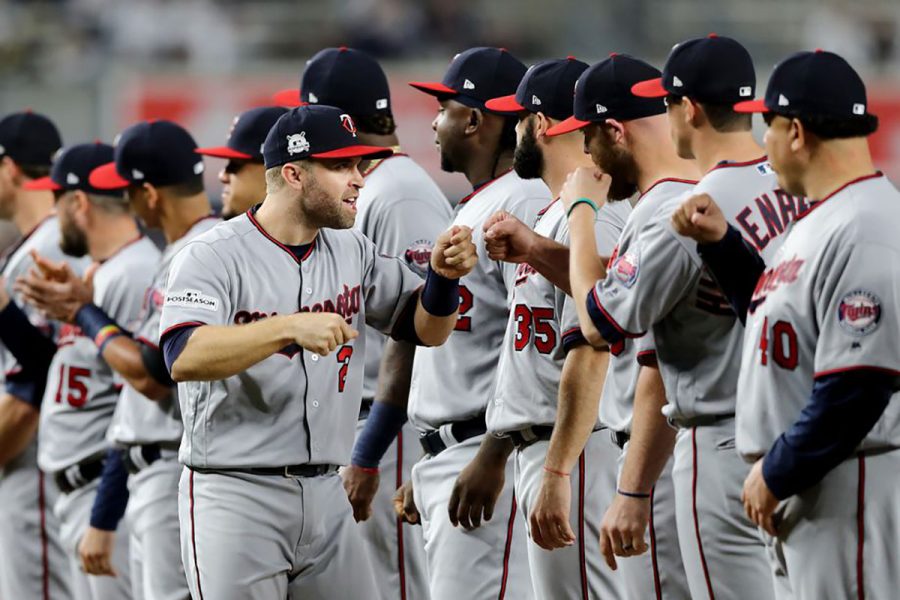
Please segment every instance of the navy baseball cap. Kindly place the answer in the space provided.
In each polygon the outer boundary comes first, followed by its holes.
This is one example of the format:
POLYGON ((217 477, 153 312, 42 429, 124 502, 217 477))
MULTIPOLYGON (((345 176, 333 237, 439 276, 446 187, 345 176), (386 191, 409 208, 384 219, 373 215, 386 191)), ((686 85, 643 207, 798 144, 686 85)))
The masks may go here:
POLYGON ((646 62, 626 54, 612 53, 608 58, 588 68, 576 82, 574 96, 574 115, 549 129, 546 135, 553 136, 565 134, 582 128, 591 123, 602 123, 609 119, 624 121, 643 118, 665 113, 666 107, 662 98, 646 98, 635 96, 631 91, 633 84, 660 75, 660 71, 646 62))
POLYGON ((663 97, 669 94, 690 97, 702 102, 722 104, 733 104, 742 100, 753 98, 756 84, 755 68, 749 52, 738 42, 731 38, 711 34, 706 37, 693 39, 677 44, 670 53, 660 77, 638 83, 631 89, 635 95, 643 97, 663 97))
POLYGON ((0 157, 8 156, 21 165, 50 166, 54 155, 63 144, 58 130, 51 120, 40 114, 28 110, 8 115, 0 121, 0 157))
POLYGON ((91 185, 89 180, 91 172, 98 167, 112 161, 114 156, 114 148, 110 145, 97 141, 96 142, 80 144, 62 149, 57 155, 53 163, 49 176, 26 182, 23 187, 29 190, 71 191, 78 190, 93 194, 124 197, 122 190, 101 190, 91 185))
POLYGON ((301 78, 299 89, 284 90, 275 94, 273 98, 274 102, 281 106, 295 107, 305 104, 321 104, 339 107, 352 115, 365 116, 391 113, 390 91, 387 78, 382 68, 376 60, 366 53, 358 50, 342 46, 337 48, 328 48, 320 51, 307 62, 301 78))
POLYGON ((279 117, 288 112, 287 108, 273 106, 250 109, 236 116, 229 131, 226 146, 196 148, 195 153, 220 158, 263 162, 263 145, 268 133, 279 117))
POLYGON ((867 116, 867 96, 864 83, 856 71, 839 55, 821 50, 811 52, 799 52, 791 55, 776 66, 770 78, 764 99, 740 102, 734 105, 734 111, 743 113, 770 112, 790 116, 816 116, 849 119, 867 116))
POLYGON ((523 63, 514 57, 504 48, 476 47, 457 54, 452 60, 441 82, 409 82, 412 87, 436 97, 441 100, 454 100, 473 108, 486 109, 485 103, 489 100, 515 93, 519 84, 527 69, 523 63))
POLYGON ((323 105, 308 105, 295 108, 280 117, 270 131, 263 146, 263 152, 266 170, 290 162, 307 159, 350 158, 354 157, 383 158, 393 154, 392 149, 379 146, 360 145, 357 140, 356 127, 351 116, 339 108, 323 105))
POLYGON ((565 59, 543 61, 529 67, 519 84, 515 94, 500 97, 489 100, 485 103, 486 109, 498 112, 516 112, 527 111, 533 113, 541 112, 553 119, 562 120, 573 115, 573 96, 576 82, 581 74, 588 68, 587 64, 570 56, 565 59))
POLYGON ((118 137, 114 145, 114 161, 101 166, 92 172, 89 179, 90 184, 100 190, 118 189, 148 183, 157 186, 173 185, 185 182, 204 172, 203 160, 195 152, 197 146, 192 136, 181 126, 166 120, 152 120, 138 123, 127 128, 118 137))

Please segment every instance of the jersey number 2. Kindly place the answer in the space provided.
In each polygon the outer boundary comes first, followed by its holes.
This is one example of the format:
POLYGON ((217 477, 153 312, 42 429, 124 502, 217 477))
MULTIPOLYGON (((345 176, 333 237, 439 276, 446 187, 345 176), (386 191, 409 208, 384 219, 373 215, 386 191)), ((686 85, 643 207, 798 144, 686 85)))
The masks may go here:
POLYGON ((474 297, 472 293, 466 286, 459 285, 459 294, 460 300, 458 312, 458 320, 454 328, 457 331, 472 331, 471 316, 464 316, 473 308, 474 302, 474 297))
POLYGON ((514 312, 517 328, 514 344, 515 350, 520 351, 524 350, 533 338, 535 348, 542 354, 549 354, 556 345, 556 334, 552 327, 553 312, 552 308, 538 307, 531 309, 526 305, 520 304, 515 307, 514 312))
POLYGON ((341 364, 338 374, 338 391, 342 393, 345 389, 346 379, 349 368, 349 363, 353 353, 353 346, 344 346, 339 349, 336 355, 337 362, 341 364))
POLYGON ((63 398, 63 388, 65 384, 67 392, 66 400, 69 405, 75 408, 79 408, 85 405, 88 398, 88 390, 84 380, 89 379, 92 372, 88 369, 61 364, 58 377, 59 383, 55 398, 55 403, 61 403, 63 398))
POLYGON ((761 354, 760 361, 763 366, 767 366, 770 347, 772 359, 777 365, 787 370, 794 370, 798 365, 798 344, 796 332, 791 324, 785 321, 777 321, 772 328, 770 341, 768 319, 765 317, 760 337, 759 348, 761 354))

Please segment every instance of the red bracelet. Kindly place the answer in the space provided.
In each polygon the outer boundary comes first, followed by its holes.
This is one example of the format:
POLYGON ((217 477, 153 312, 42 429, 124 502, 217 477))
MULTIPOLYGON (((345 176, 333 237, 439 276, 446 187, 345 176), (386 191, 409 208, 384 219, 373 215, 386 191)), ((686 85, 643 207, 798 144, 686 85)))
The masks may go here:
POLYGON ((546 466, 543 466, 544 470, 550 473, 563 477, 570 477, 570 475, 571 474, 560 471, 552 469, 546 466))
POLYGON ((369 474, 378 474, 380 471, 378 467, 365 467, 357 465, 351 465, 353 468, 369 474))

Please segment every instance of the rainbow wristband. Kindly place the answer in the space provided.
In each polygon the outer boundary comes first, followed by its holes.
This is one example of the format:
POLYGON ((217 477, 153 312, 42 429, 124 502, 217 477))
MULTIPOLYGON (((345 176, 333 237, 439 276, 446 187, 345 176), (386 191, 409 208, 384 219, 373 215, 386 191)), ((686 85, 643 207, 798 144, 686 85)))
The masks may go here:
POLYGON ((119 336, 127 333, 99 307, 93 304, 87 304, 79 309, 75 316, 75 324, 80 327, 84 335, 92 339, 101 353, 107 343, 119 336))
POLYGON ((124 334, 122 331, 116 324, 111 324, 103 327, 94 338, 94 342, 101 354, 103 353, 104 348, 107 343, 124 334))
POLYGON ((599 212, 599 207, 591 200, 587 198, 580 198, 575 200, 568 210, 566 214, 567 218, 570 218, 571 214, 576 207, 580 204, 586 204, 590 206, 593 210, 595 215, 599 212))

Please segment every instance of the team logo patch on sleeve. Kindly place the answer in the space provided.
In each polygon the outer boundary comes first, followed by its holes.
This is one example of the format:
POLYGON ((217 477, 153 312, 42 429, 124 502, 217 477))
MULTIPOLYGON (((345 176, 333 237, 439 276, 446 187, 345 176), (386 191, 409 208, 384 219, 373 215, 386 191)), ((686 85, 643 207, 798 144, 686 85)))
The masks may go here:
POLYGON ((409 266, 416 270, 424 273, 429 265, 433 247, 433 242, 424 239, 413 242, 405 251, 404 256, 406 261, 409 266))
POLYGON ((633 286, 639 274, 640 262, 640 254, 636 251, 628 251, 625 254, 618 256, 612 264, 612 273, 627 289, 633 286))
POLYGON ((199 309, 214 312, 219 310, 219 300, 213 297, 196 290, 186 289, 180 292, 174 292, 166 294, 165 306, 173 306, 177 307, 199 309))
POLYGON ((847 332, 856 336, 862 336, 870 334, 878 327, 882 315, 881 300, 873 293, 866 290, 854 290, 843 297, 839 303, 837 316, 840 326, 847 332))

